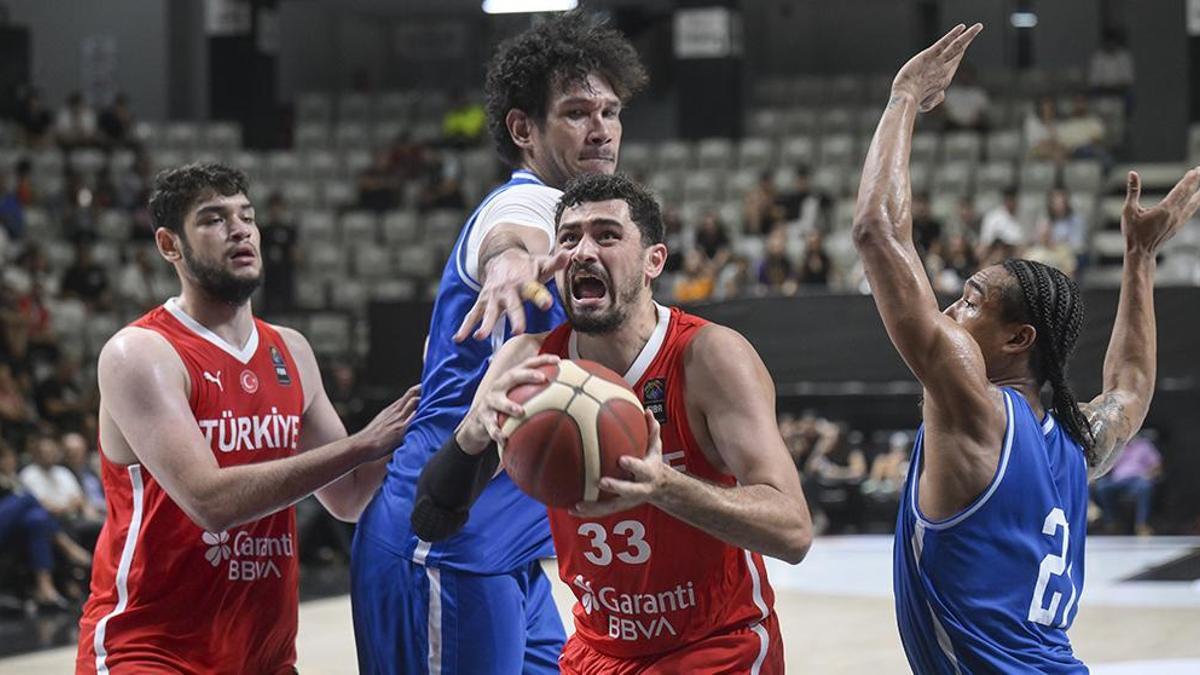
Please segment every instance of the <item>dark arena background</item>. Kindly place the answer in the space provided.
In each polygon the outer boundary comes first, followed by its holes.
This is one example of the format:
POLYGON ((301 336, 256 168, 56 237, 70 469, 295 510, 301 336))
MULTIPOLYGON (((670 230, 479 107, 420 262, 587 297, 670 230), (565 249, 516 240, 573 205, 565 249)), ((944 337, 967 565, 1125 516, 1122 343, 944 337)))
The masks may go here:
MULTIPOLYGON (((940 108, 920 117, 911 155, 918 248, 943 307, 954 300, 973 271, 1013 255, 1042 260, 1075 278, 1088 311, 1069 376, 1081 400, 1095 397, 1116 309, 1124 243, 1119 224, 1128 169, 1142 173, 1144 203, 1156 203, 1200 157, 1200 0, 580 0, 632 40, 650 74, 650 85, 625 109, 619 168, 653 188, 665 211, 670 256, 654 297, 739 330, 759 350, 776 384, 779 425, 803 481, 819 535, 808 558, 798 566, 768 561, 791 673, 907 672, 892 608, 891 547, 900 485, 920 413, 920 389, 884 332, 850 236, 862 161, 898 67, 958 22, 985 24, 940 108)), ((104 500, 98 485, 96 361, 99 349, 118 329, 180 291, 176 277, 155 247, 146 198, 156 171, 195 161, 220 161, 247 172, 261 233, 266 282, 252 300, 256 316, 303 331, 315 348, 330 399, 352 433, 421 376, 423 349, 441 271, 461 227, 479 200, 507 177, 483 126, 483 69, 497 43, 547 17, 552 1, 510 2, 525 12, 488 14, 474 0, 0 0, 0 455, 0 505, 33 491, 61 525, 53 578, 61 603, 38 602, 21 532, 0 517, 0 674, 70 672, 104 500), (44 464, 69 468, 82 498, 64 502, 37 477, 44 464)), ((1097 673, 1200 673, 1200 220, 1193 218, 1161 252, 1157 265, 1158 379, 1138 450, 1160 459, 1133 488, 1093 485, 1087 587, 1071 637, 1076 653, 1097 673)), ((298 670, 306 674, 357 673, 348 597, 351 526, 335 521, 311 497, 297 505, 302 573, 298 670)), ((555 592, 566 626, 574 597, 561 583, 555 592)))

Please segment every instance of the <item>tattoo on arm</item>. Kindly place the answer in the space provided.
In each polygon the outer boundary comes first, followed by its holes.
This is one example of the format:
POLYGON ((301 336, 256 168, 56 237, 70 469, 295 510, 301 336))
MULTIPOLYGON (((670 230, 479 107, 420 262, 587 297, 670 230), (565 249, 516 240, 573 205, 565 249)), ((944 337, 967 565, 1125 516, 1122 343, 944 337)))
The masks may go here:
POLYGON ((1136 430, 1119 395, 1114 392, 1106 392, 1082 408, 1088 418, 1095 442, 1094 449, 1099 462, 1091 471, 1093 477, 1102 476, 1110 470, 1126 444, 1136 430))

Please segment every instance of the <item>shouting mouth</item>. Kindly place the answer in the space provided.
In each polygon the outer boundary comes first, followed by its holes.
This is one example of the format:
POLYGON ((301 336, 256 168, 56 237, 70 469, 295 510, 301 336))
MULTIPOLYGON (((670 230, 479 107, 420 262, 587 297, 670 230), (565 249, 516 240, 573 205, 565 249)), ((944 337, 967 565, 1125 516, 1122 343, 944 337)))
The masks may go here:
POLYGON ((576 304, 588 305, 601 303, 608 296, 608 284, 599 276, 583 270, 573 275, 570 281, 571 295, 576 304))

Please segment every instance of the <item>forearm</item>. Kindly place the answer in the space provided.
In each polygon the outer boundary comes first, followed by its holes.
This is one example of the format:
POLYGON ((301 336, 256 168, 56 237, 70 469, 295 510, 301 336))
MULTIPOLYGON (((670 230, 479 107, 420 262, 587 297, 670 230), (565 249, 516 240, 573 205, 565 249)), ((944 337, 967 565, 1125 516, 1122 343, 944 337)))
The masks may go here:
POLYGON ((364 509, 373 497, 386 475, 391 456, 386 456, 377 460, 360 465, 347 474, 318 490, 316 494, 319 500, 333 516, 345 522, 356 522, 364 509))
POLYGON ((856 243, 884 237, 893 237, 906 241, 911 240, 911 192, 909 170, 912 133, 918 109, 917 101, 910 94, 894 93, 885 109, 873 138, 864 164, 856 206, 854 232, 856 243))
POLYGON ((1153 291, 1153 279, 1156 265, 1153 253, 1131 250, 1126 252, 1117 312, 1103 367, 1103 387, 1105 392, 1118 390, 1128 393, 1147 406, 1153 391, 1156 375, 1156 328, 1153 291))
POLYGON ((189 513, 200 525, 211 531, 221 531, 274 513, 291 505, 351 471, 367 457, 368 448, 358 436, 351 436, 284 459, 223 468, 213 471, 209 479, 197 489, 194 501, 196 513, 189 513))
POLYGON ((482 243, 479 252, 478 268, 481 282, 485 282, 492 262, 504 256, 521 256, 528 260, 531 254, 525 240, 517 233, 501 227, 489 234, 482 243))
POLYGON ((803 559, 811 543, 811 523, 806 504, 767 484, 723 488, 676 471, 668 471, 666 481, 651 503, 673 516, 731 545, 781 559, 793 564, 803 559))

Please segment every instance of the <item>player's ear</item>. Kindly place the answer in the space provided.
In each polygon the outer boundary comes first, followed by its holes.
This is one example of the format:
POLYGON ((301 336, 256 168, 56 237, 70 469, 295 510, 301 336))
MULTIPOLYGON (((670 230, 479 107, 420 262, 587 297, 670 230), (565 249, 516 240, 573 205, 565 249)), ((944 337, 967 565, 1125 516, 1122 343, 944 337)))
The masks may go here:
POLYGON ((180 236, 168 228, 164 227, 158 227, 154 233, 156 245, 161 256, 169 262, 173 263, 182 259, 182 245, 180 240, 180 236))
POLYGON ((521 110, 513 108, 508 111, 505 120, 506 126, 515 145, 522 150, 532 149, 535 122, 528 114, 521 110))
POLYGON ((662 274, 668 255, 667 247, 661 243, 650 245, 646 250, 644 259, 645 261, 645 273, 651 279, 656 279, 662 274))
POLYGON ((1015 329, 1009 336, 1003 347, 1003 351, 1012 354, 1017 354, 1032 350, 1037 337, 1036 329, 1031 324, 1016 324, 1015 329))

